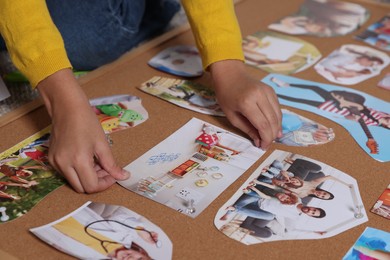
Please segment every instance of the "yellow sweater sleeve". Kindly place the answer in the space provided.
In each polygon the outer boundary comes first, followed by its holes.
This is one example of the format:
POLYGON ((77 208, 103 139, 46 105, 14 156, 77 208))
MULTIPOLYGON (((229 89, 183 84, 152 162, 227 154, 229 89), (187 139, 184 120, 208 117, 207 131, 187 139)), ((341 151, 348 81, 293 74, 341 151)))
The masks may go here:
POLYGON ((67 56, 62 37, 53 22, 48 11, 45 0, 0 0, 0 32, 4 39, 12 60, 17 68, 28 78, 32 87, 34 87, 42 80, 59 70, 72 67, 67 56))
POLYGON ((204 68, 207 69, 208 66, 215 62, 222 60, 231 59, 244 60, 244 57, 242 47, 242 37, 235 13, 233 0, 182 0, 183 7, 186 13, 194 35, 196 43, 202 58, 204 68))

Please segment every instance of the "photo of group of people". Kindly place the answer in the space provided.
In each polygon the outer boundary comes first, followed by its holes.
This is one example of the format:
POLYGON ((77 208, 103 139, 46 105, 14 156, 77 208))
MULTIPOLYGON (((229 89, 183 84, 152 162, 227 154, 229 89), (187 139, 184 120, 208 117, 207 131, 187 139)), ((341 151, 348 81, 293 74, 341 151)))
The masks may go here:
POLYGON ((261 80, 274 88, 281 104, 309 111, 325 117, 341 125, 348 130, 352 136, 361 147, 365 151, 374 159, 385 162, 390 160, 390 140, 388 137, 390 133, 390 103, 362 92, 353 89, 300 79, 288 76, 275 74, 270 74, 261 80))
POLYGON ((166 234, 157 226, 142 216, 122 206, 91 202, 87 202, 82 206, 63 218, 43 226, 30 229, 31 232, 50 245, 63 252, 80 259, 114 259, 118 260, 133 259, 141 259, 145 260, 158 259, 163 259, 167 260, 172 259, 172 243, 166 234))
POLYGON ((323 77, 332 82, 345 85, 349 85, 356 84, 380 74, 383 69, 387 67, 390 62, 389 56, 385 53, 369 47, 350 44, 342 46, 320 61, 313 68, 323 77))
POLYGON ((369 11, 362 6, 357 4, 343 1, 327 0, 305 0, 300 7, 299 11, 291 15, 285 17, 269 25, 268 28, 288 34, 297 35, 309 35, 321 37, 329 37, 345 35, 358 29, 369 17, 369 11))
POLYGON ((350 176, 328 165, 300 155, 278 150, 276 150, 261 164, 233 196, 221 207, 216 216, 214 222, 217 228, 227 236, 248 245, 279 240, 310 239, 318 239, 333 236, 368 220, 360 196, 356 180, 350 176))

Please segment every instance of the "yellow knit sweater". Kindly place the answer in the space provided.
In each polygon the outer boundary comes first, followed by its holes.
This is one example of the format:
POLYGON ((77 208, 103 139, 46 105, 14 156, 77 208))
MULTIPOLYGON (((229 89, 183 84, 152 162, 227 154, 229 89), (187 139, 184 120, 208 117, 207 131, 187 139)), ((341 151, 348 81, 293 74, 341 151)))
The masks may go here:
MULTIPOLYGON (((45 0, 0 0, 0 31, 5 41, 12 60, 16 66, 29 80, 33 88, 42 80, 59 70, 72 67, 67 57, 62 38, 56 27, 53 23, 47 8, 45 0)), ((182 0, 183 6, 186 12, 194 34, 197 46, 201 54, 204 68, 217 61, 229 59, 235 59, 244 60, 241 45, 241 35, 234 11, 233 0, 182 0)))

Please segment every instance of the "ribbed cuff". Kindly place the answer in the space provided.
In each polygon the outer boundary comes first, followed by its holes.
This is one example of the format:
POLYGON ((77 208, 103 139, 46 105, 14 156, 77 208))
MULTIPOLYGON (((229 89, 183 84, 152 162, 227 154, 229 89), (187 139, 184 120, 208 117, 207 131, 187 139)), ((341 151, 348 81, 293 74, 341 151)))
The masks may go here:
POLYGON ((25 68, 21 68, 21 72, 27 77, 31 85, 34 89, 38 84, 39 82, 43 80, 49 76, 62 69, 68 68, 72 68, 71 64, 64 49, 55 49, 57 50, 48 51, 30 63, 25 66, 25 68))
POLYGON ((232 42, 230 38, 228 42, 224 41, 212 42, 214 43, 208 42, 208 45, 207 49, 202 50, 201 57, 202 55, 202 64, 204 69, 207 70, 210 65, 218 61, 227 60, 239 60, 244 61, 244 56, 242 48, 242 41, 232 42))

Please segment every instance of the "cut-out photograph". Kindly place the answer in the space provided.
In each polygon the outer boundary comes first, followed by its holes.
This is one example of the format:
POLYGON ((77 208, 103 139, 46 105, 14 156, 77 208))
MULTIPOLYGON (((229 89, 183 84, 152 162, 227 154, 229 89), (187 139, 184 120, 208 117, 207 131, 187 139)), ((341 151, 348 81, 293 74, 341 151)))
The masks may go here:
POLYGON ((346 129, 365 152, 373 158, 381 162, 385 162, 390 161, 390 138, 388 138, 390 133, 390 103, 357 90, 345 87, 338 86, 305 80, 289 76, 277 74, 270 74, 261 80, 270 86, 274 88, 280 103, 284 105, 308 111, 325 117, 341 125, 346 129))
POLYGON ((230 238, 247 245, 283 240, 319 239, 331 237, 363 223, 368 220, 360 195, 356 180, 347 174, 321 162, 296 154, 279 150, 275 150, 252 174, 237 191, 217 212, 214 223, 218 230, 230 238))
POLYGON ((156 76, 141 84, 138 88, 143 91, 157 97, 184 108, 201 113, 218 116, 226 116, 217 102, 214 90, 201 84, 186 80, 156 76))
POLYGON ((323 144, 327 143, 331 141, 335 138, 335 134, 332 128, 329 128, 323 125, 308 119, 293 112, 286 109, 282 109, 282 137, 276 139, 275 142, 290 146, 310 146, 323 144))
POLYGON ((370 211, 373 213, 383 217, 387 219, 390 219, 390 184, 389 184, 382 193, 370 211))
POLYGON ((328 80, 335 83, 345 85, 351 85, 356 84, 380 74, 383 69, 387 67, 390 62, 389 56, 385 53, 369 47, 349 44, 342 46, 317 63, 314 67, 319 74, 328 80))
POLYGON ((122 130, 133 127, 142 123, 148 119, 148 113, 142 105, 141 99, 138 97, 127 95, 116 95, 110 96, 102 97, 90 100, 90 103, 102 126, 103 129, 106 134, 122 130))
POLYGON ((254 146, 251 141, 201 120, 193 118, 191 120, 168 137, 137 159, 124 168, 132 173, 130 179, 123 181, 117 182, 127 189, 193 218, 199 215, 216 198, 263 155, 264 151, 254 146))
POLYGON ((122 206, 91 202, 87 202, 82 206, 63 218, 43 226, 30 229, 31 232, 42 240, 56 249, 79 259, 142 259, 146 260, 159 259, 167 260, 172 259, 172 243, 166 234, 157 226, 144 217, 122 206))
POLYGON ((180 45, 167 48, 160 52, 147 62, 152 67, 159 70, 173 75, 185 77, 197 77, 203 75, 203 70, 202 63, 199 52, 195 46, 187 45, 180 45))
POLYGON ((269 25, 268 28, 274 30, 288 34, 297 35, 308 35, 320 37, 330 37, 346 35, 358 29, 369 17, 369 11, 361 5, 344 1, 326 0, 305 0, 297 12, 283 18, 269 25))
POLYGON ((243 40, 243 47, 246 63, 270 73, 292 74, 304 70, 317 62, 321 58, 321 54, 316 47, 311 44, 310 43, 295 37, 285 35, 273 32, 257 32, 252 35, 246 36, 243 40))
POLYGON ((360 260, 364 259, 371 260, 385 260, 390 259, 390 233, 378 229, 367 227, 351 248, 343 258, 343 260, 360 260))
POLYGON ((386 51, 390 51, 390 15, 383 16, 380 20, 373 24, 369 26, 366 30, 359 34, 355 36, 355 38, 373 46, 379 49, 385 50, 386 51))
POLYGON ((66 183, 65 179, 52 168, 48 160, 48 153, 50 133, 48 127, 0 154, 0 213, 1 211, 0 224, 5 223, 21 217, 26 214, 48 194, 66 183))

